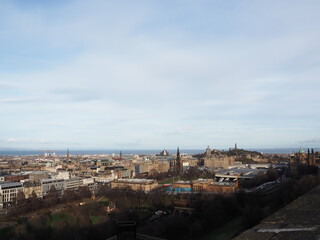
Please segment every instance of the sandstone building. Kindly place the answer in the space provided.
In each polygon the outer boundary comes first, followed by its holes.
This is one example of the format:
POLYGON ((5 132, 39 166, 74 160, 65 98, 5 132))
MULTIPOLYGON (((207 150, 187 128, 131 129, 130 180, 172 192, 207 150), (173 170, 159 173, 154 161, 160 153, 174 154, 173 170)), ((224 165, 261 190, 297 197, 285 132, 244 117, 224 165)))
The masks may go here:
POLYGON ((204 162, 204 166, 210 168, 227 168, 235 163, 235 156, 229 156, 221 154, 217 150, 212 153, 210 148, 208 146, 205 153, 204 162))
POLYGON ((148 192, 158 187, 158 183, 156 180, 148 179, 118 179, 111 182, 111 188, 130 188, 133 190, 140 190, 146 192, 148 192))

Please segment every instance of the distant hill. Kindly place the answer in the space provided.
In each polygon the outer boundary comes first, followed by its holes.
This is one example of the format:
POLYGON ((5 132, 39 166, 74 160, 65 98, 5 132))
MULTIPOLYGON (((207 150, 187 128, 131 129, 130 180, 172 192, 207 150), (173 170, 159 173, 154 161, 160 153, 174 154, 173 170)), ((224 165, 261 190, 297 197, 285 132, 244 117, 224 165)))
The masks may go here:
MULTIPOLYGON (((223 150, 215 150, 215 149, 211 151, 212 156, 213 155, 219 155, 236 156, 245 156, 249 155, 257 157, 258 156, 262 157, 262 154, 260 152, 247 150, 241 149, 231 149, 227 151, 223 150)), ((204 153, 194 154, 193 156, 197 158, 204 158, 205 154, 205 151, 204 153)))

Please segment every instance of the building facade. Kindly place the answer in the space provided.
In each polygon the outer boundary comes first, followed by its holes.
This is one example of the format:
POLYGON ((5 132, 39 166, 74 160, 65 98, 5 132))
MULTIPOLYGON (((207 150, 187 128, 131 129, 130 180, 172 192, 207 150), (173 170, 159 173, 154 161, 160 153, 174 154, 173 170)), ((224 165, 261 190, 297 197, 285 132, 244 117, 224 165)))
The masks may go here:
POLYGON ((22 183, 14 182, 0 182, 0 207, 2 208, 14 203, 18 194, 18 193, 23 191, 23 188, 22 183))
POLYGON ((232 165, 234 165, 235 161, 236 160, 234 156, 228 156, 220 154, 218 151, 212 153, 210 147, 209 149, 209 145, 206 150, 206 151, 204 159, 204 166, 208 168, 223 168, 225 169, 232 165))
POLYGON ((45 197, 47 196, 52 186, 54 186, 59 196, 62 196, 64 188, 64 179, 43 179, 42 181, 41 179, 42 191, 42 196, 45 197))
POLYGON ((156 180, 150 179, 118 179, 111 182, 111 188, 131 188, 131 189, 136 191, 140 190, 141 191, 148 192, 158 187, 158 183, 156 180))

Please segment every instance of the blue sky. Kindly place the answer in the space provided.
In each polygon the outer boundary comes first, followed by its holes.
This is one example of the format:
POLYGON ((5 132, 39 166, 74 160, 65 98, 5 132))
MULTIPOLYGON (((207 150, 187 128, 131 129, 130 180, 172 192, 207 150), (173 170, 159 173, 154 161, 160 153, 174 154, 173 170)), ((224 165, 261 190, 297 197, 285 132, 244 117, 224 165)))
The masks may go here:
POLYGON ((320 147, 320 112, 318 107, 320 100, 320 28, 319 1, 186 1, 81 1, 25 1, 5 0, 0 3, 0 147, 20 148, 63 149, 67 148, 80 149, 85 148, 116 149, 189 148, 227 148, 233 146, 236 141, 241 148, 297 147, 320 147))

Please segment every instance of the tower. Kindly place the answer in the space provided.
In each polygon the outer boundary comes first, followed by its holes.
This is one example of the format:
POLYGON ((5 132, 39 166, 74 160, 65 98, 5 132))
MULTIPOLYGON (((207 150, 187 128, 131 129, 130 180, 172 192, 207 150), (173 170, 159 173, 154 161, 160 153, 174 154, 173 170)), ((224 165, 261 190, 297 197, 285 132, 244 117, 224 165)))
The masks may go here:
POLYGON ((70 160, 69 147, 67 150, 66 161, 69 162, 70 160))
POLYGON ((210 157, 211 155, 211 148, 210 150, 209 145, 206 149, 205 157, 206 155, 206 157, 210 157))
POLYGON ((182 173, 182 166, 180 153, 179 148, 178 146, 177 151, 176 162, 175 169, 177 173, 182 173))

